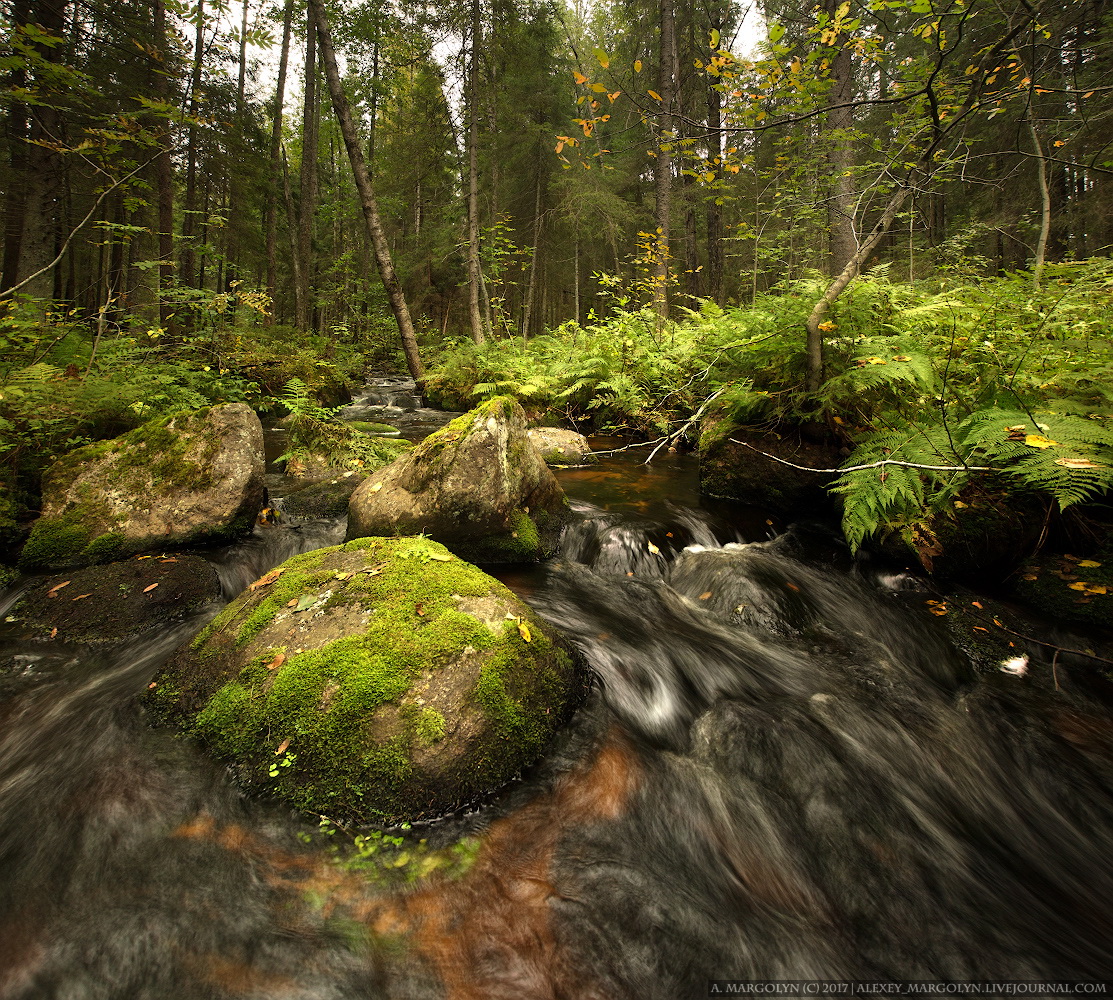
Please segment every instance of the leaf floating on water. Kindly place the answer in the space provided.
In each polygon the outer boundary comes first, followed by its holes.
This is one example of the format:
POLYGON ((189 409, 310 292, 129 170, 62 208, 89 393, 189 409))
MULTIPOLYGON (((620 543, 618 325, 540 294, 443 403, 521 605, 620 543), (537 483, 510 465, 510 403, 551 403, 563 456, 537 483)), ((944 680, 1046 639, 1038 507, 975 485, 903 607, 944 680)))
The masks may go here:
POLYGON ((143 589, 143 593, 147 593, 153 590, 159 586, 158 581, 148 586, 143 589))
POLYGON ((46 595, 48 598, 52 598, 56 596, 58 591, 69 585, 72 581, 68 580, 58 584, 49 590, 46 595))
POLYGON ((647 544, 648 551, 653 554, 660 554, 660 549, 651 540, 647 544))
POLYGON ((528 643, 532 641, 532 636, 529 627, 524 621, 520 620, 518 622, 518 630, 523 640, 528 643))
POLYGON ((699 596, 699 600, 703 601, 707 600, 711 597, 713 592, 708 591, 703 593, 699 596))
POLYGON ((261 587, 269 585, 275 582, 281 575, 284 571, 284 568, 277 568, 269 572, 250 585, 249 590, 253 592, 261 587))

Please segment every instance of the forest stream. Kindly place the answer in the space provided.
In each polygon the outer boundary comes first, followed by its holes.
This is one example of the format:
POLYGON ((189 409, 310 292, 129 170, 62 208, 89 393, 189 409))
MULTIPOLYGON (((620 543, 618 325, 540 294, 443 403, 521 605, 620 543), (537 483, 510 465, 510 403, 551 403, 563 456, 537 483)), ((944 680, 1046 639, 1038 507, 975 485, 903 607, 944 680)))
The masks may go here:
MULTIPOLYGON (((420 830, 392 832, 431 851, 468 843, 468 864, 409 883, 338 862, 353 833, 242 795, 225 769, 169 730, 150 728, 138 701, 160 663, 203 624, 204 615, 108 649, 0 637, 6 672, 0 685, 0 996, 6 1000, 198 1000, 202 998, 683 1000, 711 995, 716 982, 746 980, 1071 982, 1113 979, 1113 728, 1108 710, 1066 658, 1054 663, 1058 688, 1036 681, 1050 672, 1052 653, 1032 649, 1028 674, 974 668, 926 606, 917 579, 856 565, 819 532, 782 527, 761 511, 698 502, 692 456, 661 456, 649 467, 637 450, 559 475, 578 515, 563 537, 561 557, 539 568, 498 574, 581 649, 597 681, 587 700, 538 765, 493 800, 420 830)), ((227 599, 289 555, 342 541, 342 522, 261 527, 243 544, 212 554, 227 599)), ((391 403, 365 397, 352 413, 377 420, 391 403)), ((1 597, 0 619, 18 596, 18 586, 1 597)))

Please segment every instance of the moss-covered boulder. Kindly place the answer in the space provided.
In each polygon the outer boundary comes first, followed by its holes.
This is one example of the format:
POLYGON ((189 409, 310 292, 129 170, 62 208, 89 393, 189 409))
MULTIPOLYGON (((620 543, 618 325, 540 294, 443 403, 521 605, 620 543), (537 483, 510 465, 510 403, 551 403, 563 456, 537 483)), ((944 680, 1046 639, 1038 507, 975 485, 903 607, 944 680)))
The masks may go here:
POLYGON ((791 465, 817 469, 836 468, 846 460, 835 444, 809 440, 796 428, 785 427, 778 432, 739 426, 725 416, 705 418, 702 426, 699 448, 699 470, 700 492, 707 496, 753 504, 787 516, 820 517, 830 515, 836 504, 826 489, 838 479, 836 475, 804 471, 791 465))
POLYGON ((364 473, 349 471, 339 476, 298 489, 282 498, 281 507, 284 513, 297 518, 337 518, 346 514, 351 497, 354 492, 367 477, 364 473))
POLYGON ((194 641, 177 652, 156 679, 147 697, 154 715, 176 721, 232 762, 246 787, 275 794, 300 809, 360 821, 390 821, 439 815, 501 786, 537 757, 578 693, 577 670, 548 628, 504 586, 427 538, 365 539, 295 557, 262 578, 228 606, 194 641))
POLYGON ((185 554, 143 556, 103 566, 85 568, 37 581, 27 589, 10 613, 10 619, 36 637, 93 643, 116 641, 165 624, 203 607, 220 596, 220 583, 212 566, 200 557, 185 554))
POLYGON ((497 398, 452 421, 393 464, 375 473, 354 493, 349 508, 348 538, 426 533, 468 560, 481 563, 531 562, 554 552, 569 511, 567 500, 558 482, 528 439, 522 408, 510 398, 497 398))
POLYGON ((366 433, 351 423, 331 419, 325 420, 302 414, 295 414, 287 419, 289 447, 285 457, 285 474, 292 479, 307 482, 318 482, 335 477, 346 471, 370 472, 389 464, 412 447, 409 442, 366 433))
POLYGON ((584 465, 599 461, 593 453, 585 436, 577 432, 561 428, 545 427, 537 427, 528 429, 528 437, 540 454, 547 465, 555 467, 584 465))
POLYGON ((230 541, 250 532, 264 499, 264 460, 262 430, 256 414, 244 403, 233 403, 149 422, 123 436, 78 449, 51 466, 43 480, 43 515, 36 521, 20 558, 23 568, 61 568, 107 562, 136 553, 189 544, 230 541))

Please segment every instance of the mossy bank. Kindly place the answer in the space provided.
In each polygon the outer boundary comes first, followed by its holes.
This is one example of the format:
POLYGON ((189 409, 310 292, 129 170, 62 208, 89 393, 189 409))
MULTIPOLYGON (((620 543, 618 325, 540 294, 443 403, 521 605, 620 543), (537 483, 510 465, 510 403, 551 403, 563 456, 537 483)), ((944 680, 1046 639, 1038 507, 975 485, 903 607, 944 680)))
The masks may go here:
POLYGON ((147 696, 154 715, 176 722, 234 765, 242 783, 252 790, 273 793, 301 810, 362 822, 385 822, 436 816, 499 788, 535 759, 581 693, 580 673, 550 630, 504 586, 427 538, 365 539, 295 557, 256 582, 167 664, 147 696))

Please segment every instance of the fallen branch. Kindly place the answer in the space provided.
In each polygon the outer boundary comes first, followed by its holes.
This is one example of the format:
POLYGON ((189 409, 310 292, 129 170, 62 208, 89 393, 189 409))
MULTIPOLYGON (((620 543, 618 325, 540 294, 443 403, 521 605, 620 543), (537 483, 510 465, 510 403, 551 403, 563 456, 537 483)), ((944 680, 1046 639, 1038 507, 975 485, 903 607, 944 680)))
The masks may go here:
POLYGON ((730 442, 747 448, 771 460, 802 471, 822 474, 843 473, 893 465, 930 471, 955 472, 996 472, 1004 470, 992 467, 979 467, 966 465, 956 466, 937 466, 889 459, 848 467, 819 469, 796 464, 765 452, 743 441, 731 438, 730 442))
POLYGON ((699 420, 709 405, 725 391, 726 385, 711 395, 689 419, 677 431, 661 440, 657 446, 647 459, 644 464, 648 465, 662 448, 671 441, 678 440, 685 432, 691 426, 699 420))

